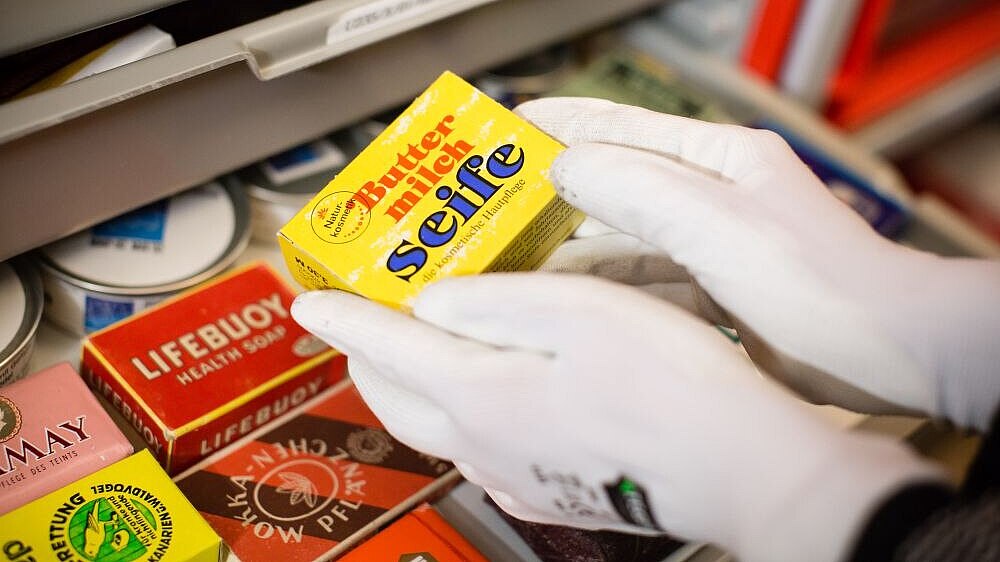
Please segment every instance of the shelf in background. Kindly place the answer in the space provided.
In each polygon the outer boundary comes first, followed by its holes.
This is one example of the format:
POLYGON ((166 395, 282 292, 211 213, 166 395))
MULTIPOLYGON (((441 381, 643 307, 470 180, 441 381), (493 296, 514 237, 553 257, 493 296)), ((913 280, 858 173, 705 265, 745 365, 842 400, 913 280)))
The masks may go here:
POLYGON ((78 0, 35 0, 28 2, 21 0, 0 0, 0 57, 38 45, 178 2, 181 0, 104 0, 96 2, 82 2, 78 0))
MULTIPOLYGON (((0 260, 64 236, 135 207, 156 200, 411 99, 446 68, 466 76, 659 4, 659 0, 622 0, 614 3, 597 0, 508 0, 486 4, 343 53, 321 63, 263 82, 235 57, 210 62, 213 69, 162 85, 159 60, 173 61, 184 48, 200 49, 199 42, 32 97, 83 95, 86 90, 111 87, 98 81, 129 75, 135 83, 146 83, 144 92, 64 121, 44 117, 54 124, 18 137, 13 130, 29 121, 19 113, 32 98, 0 106, 0 138, 10 138, 0 149, 0 260), (517 26, 517 41, 510 30, 517 26)), ((287 30, 277 23, 269 33, 256 28, 257 45, 266 45, 287 30)), ((285 64, 270 58, 263 68, 287 69, 288 61, 309 62, 281 52, 285 64)), ((317 5, 345 4, 336 0, 325 0, 317 5)))
POLYGON ((787 96, 759 77, 746 72, 730 62, 712 54, 695 49, 657 22, 645 19, 626 25, 625 38, 626 43, 664 63, 684 82, 709 94, 724 105, 731 114, 744 123, 776 123, 805 142, 822 150, 826 155, 862 176, 879 192, 908 208, 912 201, 912 195, 901 175, 883 158, 861 148, 810 109, 787 96))
POLYGON ((975 227, 966 217, 938 197, 930 193, 921 193, 916 196, 913 208, 913 219, 901 235, 899 242, 940 255, 955 257, 974 257, 994 259, 1000 259, 1000 244, 975 227))
POLYGON ((429 0, 410 10, 389 16, 377 17, 386 6, 385 0, 318 0, 185 45, 146 59, 101 73, 91 78, 6 103, 0 107, 0 142, 5 142, 36 131, 222 67, 243 62, 260 80, 271 80, 385 39, 477 7, 491 0, 429 0), (358 21, 367 23, 355 26, 358 21))
POLYGON ((909 102, 849 135, 852 140, 872 151, 891 157, 901 156, 940 135, 967 124, 1000 102, 1000 55, 976 66, 936 88, 909 102))

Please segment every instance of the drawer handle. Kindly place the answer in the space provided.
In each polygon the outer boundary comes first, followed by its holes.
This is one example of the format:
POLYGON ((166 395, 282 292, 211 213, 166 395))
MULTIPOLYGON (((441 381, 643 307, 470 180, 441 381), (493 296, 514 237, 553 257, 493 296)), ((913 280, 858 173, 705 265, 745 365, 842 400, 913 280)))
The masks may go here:
POLYGON ((248 63, 259 79, 268 80, 302 69, 330 58, 495 0, 361 0, 352 2, 334 1, 316 2, 274 17, 266 29, 248 35, 243 41, 248 63))

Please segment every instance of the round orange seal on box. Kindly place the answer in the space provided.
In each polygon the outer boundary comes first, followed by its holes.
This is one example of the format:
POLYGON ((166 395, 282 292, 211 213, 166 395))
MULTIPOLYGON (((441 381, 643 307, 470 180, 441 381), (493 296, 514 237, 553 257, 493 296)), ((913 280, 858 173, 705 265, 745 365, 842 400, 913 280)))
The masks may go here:
POLYGON ((350 242, 358 238, 367 228, 370 222, 370 213, 367 207, 357 201, 354 193, 347 191, 337 191, 329 194, 319 200, 314 206, 310 214, 310 223, 315 235, 326 243, 339 244, 350 242))

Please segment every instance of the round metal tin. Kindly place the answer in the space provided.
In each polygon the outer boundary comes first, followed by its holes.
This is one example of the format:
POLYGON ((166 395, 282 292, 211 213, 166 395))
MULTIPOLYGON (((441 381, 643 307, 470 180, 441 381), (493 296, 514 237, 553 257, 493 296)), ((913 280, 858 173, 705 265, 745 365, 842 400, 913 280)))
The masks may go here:
POLYGON ((46 305, 45 314, 54 324, 81 335, 95 331, 151 306, 170 296, 207 280, 228 268, 244 250, 249 240, 249 203, 245 191, 229 178, 220 182, 211 182, 148 205, 41 248, 37 253, 45 290, 46 305))
POLYGON ((3 314, 0 318, 0 385, 5 385, 21 378, 26 374, 43 308, 43 292, 41 279, 37 271, 26 259, 17 259, 0 263, 0 310, 3 314))
POLYGON ((252 239, 273 245, 278 230, 294 217, 346 164, 349 156, 339 145, 336 139, 330 138, 299 147, 295 150, 300 150, 321 142, 328 146, 330 152, 336 151, 338 155, 328 160, 328 165, 319 164, 302 166, 308 171, 301 173, 289 173, 288 169, 304 163, 300 161, 287 164, 278 173, 285 176, 281 181, 276 176, 275 167, 269 159, 236 172, 236 181, 242 182, 244 188, 250 199, 252 239))
POLYGON ((571 46, 562 44, 544 50, 486 72, 476 80, 476 86, 488 95, 507 107, 512 108, 523 102, 540 97, 562 85, 573 73, 576 63, 575 53, 571 46))
MULTIPOLYGON (((326 183, 320 184, 314 188, 310 187, 303 191, 272 189, 260 175, 256 174, 241 175, 241 179, 244 183, 244 188, 250 199, 252 238, 257 241, 267 243, 273 243, 279 229, 292 219, 295 215, 326 183)), ((303 182, 295 182, 297 187, 304 187, 303 182)))

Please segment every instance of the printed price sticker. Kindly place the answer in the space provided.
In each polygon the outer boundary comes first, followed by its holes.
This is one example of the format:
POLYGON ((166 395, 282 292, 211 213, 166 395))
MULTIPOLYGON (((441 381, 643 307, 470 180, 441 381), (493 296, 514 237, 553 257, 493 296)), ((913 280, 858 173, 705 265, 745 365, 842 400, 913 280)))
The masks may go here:
POLYGON ((454 9, 444 16, 457 11, 461 7, 471 7, 493 0, 376 0, 346 11, 337 22, 329 27, 327 34, 327 45, 365 33, 371 33, 401 22, 413 23, 418 17, 431 11, 451 5, 454 9))

